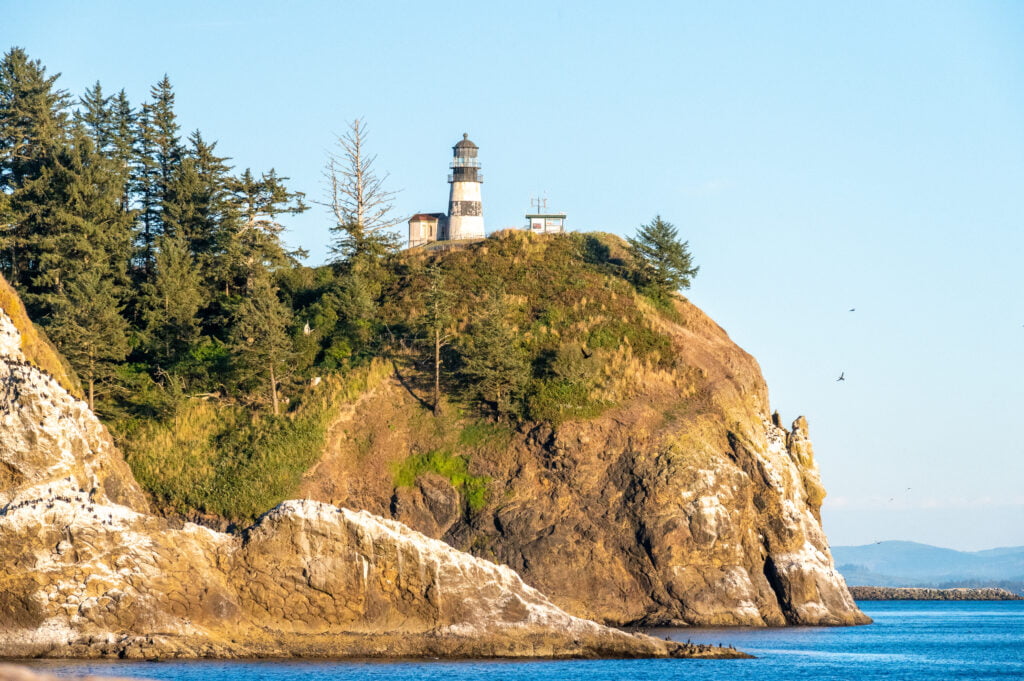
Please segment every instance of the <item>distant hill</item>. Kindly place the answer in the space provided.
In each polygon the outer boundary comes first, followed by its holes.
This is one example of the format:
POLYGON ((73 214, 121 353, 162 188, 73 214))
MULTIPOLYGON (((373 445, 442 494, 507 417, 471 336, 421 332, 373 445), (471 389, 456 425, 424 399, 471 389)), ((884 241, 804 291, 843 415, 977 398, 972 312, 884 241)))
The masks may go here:
POLYGON ((959 587, 998 587, 1024 594, 1024 547, 1007 547, 974 552, 964 552, 914 542, 900 541, 885 541, 863 546, 836 546, 831 548, 838 568, 850 585, 865 586, 924 587, 946 588, 959 587))

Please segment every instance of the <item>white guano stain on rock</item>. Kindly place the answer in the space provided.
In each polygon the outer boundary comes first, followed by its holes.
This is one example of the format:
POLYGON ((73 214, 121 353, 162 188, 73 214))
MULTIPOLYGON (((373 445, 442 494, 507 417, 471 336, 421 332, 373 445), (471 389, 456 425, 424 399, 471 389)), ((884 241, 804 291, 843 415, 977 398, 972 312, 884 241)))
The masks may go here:
POLYGON ((189 523, 176 523, 147 514, 145 499, 102 425, 88 409, 42 372, 22 362, 16 328, 0 310, 0 473, 4 474, 0 500, 0 656, 122 656, 126 657, 424 655, 463 656, 736 656, 735 651, 688 647, 612 629, 566 614, 509 568, 473 557, 391 520, 307 500, 284 501, 240 536, 224 534, 189 523))

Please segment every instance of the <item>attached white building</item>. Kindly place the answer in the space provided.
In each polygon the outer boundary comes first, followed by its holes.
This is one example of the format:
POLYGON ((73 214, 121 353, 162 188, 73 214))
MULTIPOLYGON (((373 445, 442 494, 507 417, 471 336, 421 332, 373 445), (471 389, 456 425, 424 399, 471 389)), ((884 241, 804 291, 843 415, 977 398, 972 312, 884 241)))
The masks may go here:
POLYGON ((450 241, 485 238, 481 190, 483 179, 478 158, 478 146, 468 139, 468 134, 464 134, 462 139, 453 148, 453 157, 448 178, 450 186, 448 213, 419 213, 410 218, 408 243, 410 248, 437 241, 450 241))

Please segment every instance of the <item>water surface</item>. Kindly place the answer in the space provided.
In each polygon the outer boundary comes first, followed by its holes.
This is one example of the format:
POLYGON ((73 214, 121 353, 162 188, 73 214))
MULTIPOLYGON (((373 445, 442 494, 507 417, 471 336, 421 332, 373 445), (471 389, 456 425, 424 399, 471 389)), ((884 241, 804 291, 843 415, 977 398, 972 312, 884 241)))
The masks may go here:
POLYGON ((516 681, 622 680, 633 681, 713 681, 866 680, 875 679, 934 681, 953 679, 1024 679, 1024 602, 941 602, 897 601, 860 603, 863 610, 876 621, 872 625, 840 628, 720 629, 662 629, 649 632, 683 641, 731 644, 758 657, 753 660, 704 661, 696 660, 473 661, 448 662, 431 660, 400 662, 360 661, 241 661, 137 662, 122 661, 30 661, 31 666, 63 676, 100 674, 180 681, 360 681, 368 678, 401 681, 459 680, 516 681))

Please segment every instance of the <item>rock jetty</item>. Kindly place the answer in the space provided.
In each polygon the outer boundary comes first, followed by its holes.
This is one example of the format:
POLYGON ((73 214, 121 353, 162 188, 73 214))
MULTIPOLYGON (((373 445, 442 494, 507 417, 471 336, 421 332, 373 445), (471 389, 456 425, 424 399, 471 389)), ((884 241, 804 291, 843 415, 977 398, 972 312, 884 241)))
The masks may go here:
POLYGON ((998 588, 950 588, 946 589, 932 588, 857 586, 851 586, 850 591, 854 598, 859 601, 918 600, 947 601, 985 601, 1024 600, 1024 596, 1018 595, 1006 589, 998 588))

